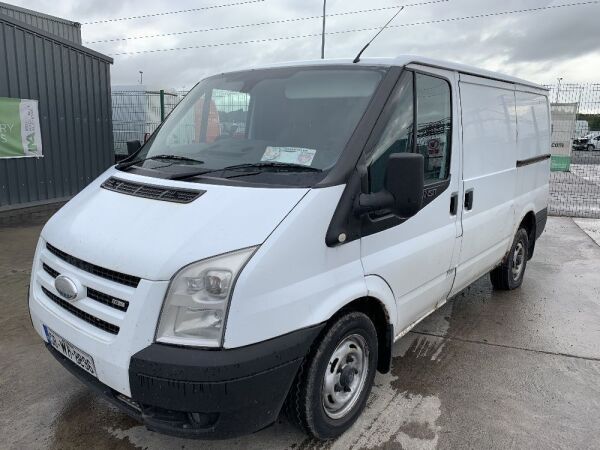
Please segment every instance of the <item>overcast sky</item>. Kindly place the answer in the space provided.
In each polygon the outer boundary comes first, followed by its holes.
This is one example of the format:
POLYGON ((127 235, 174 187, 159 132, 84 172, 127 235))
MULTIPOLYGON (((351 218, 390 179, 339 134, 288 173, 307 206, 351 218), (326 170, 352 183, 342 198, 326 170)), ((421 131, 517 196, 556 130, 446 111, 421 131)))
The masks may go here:
MULTIPOLYGON (((335 16, 339 13, 409 4, 392 23, 396 27, 385 30, 366 52, 364 56, 392 56, 407 53, 451 60, 500 71, 541 83, 551 83, 561 76, 565 82, 600 81, 600 2, 548 10, 418 25, 398 26, 424 22, 501 12, 585 2, 587 0, 370 0, 327 0, 327 12, 335 15, 327 18, 327 31, 333 32, 382 26, 394 13, 393 9, 335 16)), ((110 39, 201 30, 316 16, 322 13, 323 0, 180 0, 176 2, 163 0, 5 0, 15 4, 82 23, 82 34, 85 45, 108 55, 149 50, 196 46, 302 35, 320 34, 321 26, 320 18, 150 38, 100 43, 88 42, 110 39), (191 12, 92 24, 87 22, 244 2, 252 3, 191 12)), ((144 71, 144 83, 154 87, 189 88, 205 75, 264 63, 320 58, 320 36, 214 47, 115 56, 111 74, 113 84, 137 84, 140 70, 144 71)), ((375 32, 362 31, 327 35, 326 58, 353 57, 375 32)))

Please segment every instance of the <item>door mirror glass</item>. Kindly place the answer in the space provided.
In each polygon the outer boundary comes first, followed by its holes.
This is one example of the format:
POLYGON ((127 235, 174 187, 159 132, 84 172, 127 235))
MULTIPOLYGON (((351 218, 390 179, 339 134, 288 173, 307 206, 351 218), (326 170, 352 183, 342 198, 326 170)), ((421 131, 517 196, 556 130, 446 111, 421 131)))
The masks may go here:
POLYGON ((394 200, 391 210, 394 215, 404 218, 408 218, 414 216, 421 209, 423 201, 424 179, 424 158, 421 154, 405 153, 396 153, 389 156, 385 177, 385 190, 391 194, 394 200))
POLYGON ((378 192, 369 194, 360 194, 355 210, 358 215, 385 211, 402 218, 409 218, 413 216, 422 208, 424 184, 424 158, 421 154, 409 153, 394 153, 389 156, 387 163, 384 181, 384 188, 378 192))

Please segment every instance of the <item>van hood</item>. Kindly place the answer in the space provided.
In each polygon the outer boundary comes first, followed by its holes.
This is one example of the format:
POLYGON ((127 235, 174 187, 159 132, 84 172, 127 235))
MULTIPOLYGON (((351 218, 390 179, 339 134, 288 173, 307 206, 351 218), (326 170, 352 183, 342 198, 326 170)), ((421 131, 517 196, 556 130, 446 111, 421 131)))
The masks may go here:
POLYGON ((193 183, 159 179, 127 173, 111 168, 71 200, 52 217, 42 231, 42 238, 53 246, 75 257, 105 268, 151 280, 168 280, 180 269, 187 264, 230 251, 262 244, 284 218, 308 192, 309 188, 259 188, 193 183), (134 196, 101 188, 102 183, 111 176, 124 180, 152 185, 205 191, 201 196, 189 203, 178 203, 134 196))

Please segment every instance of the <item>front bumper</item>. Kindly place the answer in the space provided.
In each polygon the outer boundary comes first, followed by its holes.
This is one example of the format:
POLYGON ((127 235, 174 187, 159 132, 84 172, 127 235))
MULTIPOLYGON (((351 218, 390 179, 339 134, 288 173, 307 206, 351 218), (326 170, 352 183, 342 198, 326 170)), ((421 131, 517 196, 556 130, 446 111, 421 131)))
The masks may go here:
POLYGON ((300 330, 263 342, 236 349, 211 350, 175 347, 161 344, 153 344, 132 356, 129 371, 131 397, 124 396, 88 374, 47 345, 49 350, 69 371, 128 415, 144 423, 148 429, 170 435, 191 438, 221 439, 239 436, 257 431, 273 423, 277 418, 299 366, 310 346, 325 325, 316 326, 300 330))

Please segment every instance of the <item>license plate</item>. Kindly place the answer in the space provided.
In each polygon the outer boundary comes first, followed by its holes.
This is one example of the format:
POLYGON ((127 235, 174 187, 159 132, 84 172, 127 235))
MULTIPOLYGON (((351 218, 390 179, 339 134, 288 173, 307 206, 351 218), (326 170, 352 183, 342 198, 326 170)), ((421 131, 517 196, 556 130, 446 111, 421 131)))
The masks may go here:
POLYGON ((65 339, 63 338, 48 327, 44 325, 44 330, 49 343, 51 344, 53 348, 73 362, 81 368, 92 375, 97 377, 96 371, 93 358, 65 339))

